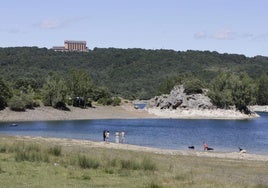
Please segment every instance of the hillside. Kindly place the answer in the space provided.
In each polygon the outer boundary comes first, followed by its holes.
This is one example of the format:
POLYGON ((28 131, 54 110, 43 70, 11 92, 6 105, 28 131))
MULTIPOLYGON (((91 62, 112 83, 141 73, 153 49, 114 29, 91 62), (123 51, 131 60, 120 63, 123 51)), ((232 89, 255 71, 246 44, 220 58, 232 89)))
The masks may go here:
POLYGON ((13 82, 21 78, 30 78, 36 82, 37 87, 41 87, 46 77, 53 72, 57 72, 65 76, 71 69, 81 69, 87 71, 96 85, 107 87, 111 93, 119 95, 128 98, 150 98, 156 95, 160 85, 168 78, 174 77, 186 73, 194 75, 207 82, 211 80, 222 71, 239 72, 245 71, 254 79, 268 71, 268 57, 257 56, 252 58, 249 58, 243 55, 229 54, 220 54, 216 52, 203 51, 188 51, 184 52, 169 50, 122 49, 108 48, 107 49, 97 48, 86 53, 72 52, 55 52, 46 48, 28 47, 18 47, 14 48, 0 48, 0 74, 6 81, 13 82))

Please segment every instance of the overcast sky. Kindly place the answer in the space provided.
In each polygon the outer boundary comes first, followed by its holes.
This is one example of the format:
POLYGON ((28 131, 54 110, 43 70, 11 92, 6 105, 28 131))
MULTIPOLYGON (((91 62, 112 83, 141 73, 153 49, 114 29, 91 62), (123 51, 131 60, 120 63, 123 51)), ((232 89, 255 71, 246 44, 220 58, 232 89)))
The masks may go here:
POLYGON ((0 47, 34 46, 50 48, 53 46, 63 46, 64 40, 83 40, 87 41, 87 45, 91 50, 95 47, 135 48, 154 49, 172 49, 177 51, 196 50, 202 50, 217 51, 220 53, 234 53, 243 54, 250 57, 258 55, 268 56, 268 0, 1 0, 0 7, 0 47))

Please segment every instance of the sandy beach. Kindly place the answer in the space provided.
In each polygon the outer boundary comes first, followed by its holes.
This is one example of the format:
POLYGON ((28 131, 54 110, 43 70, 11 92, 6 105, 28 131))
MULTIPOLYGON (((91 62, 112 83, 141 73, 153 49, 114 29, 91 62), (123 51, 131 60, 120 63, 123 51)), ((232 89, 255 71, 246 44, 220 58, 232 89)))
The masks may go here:
POLYGON ((3 122, 35 121, 65 120, 72 120, 95 119, 142 119, 163 118, 186 119, 244 119, 255 118, 259 116, 256 114, 251 115, 251 116, 243 114, 237 111, 233 110, 213 109, 215 110, 204 109, 200 110, 194 109, 163 110, 155 108, 135 109, 133 102, 127 102, 119 106, 106 106, 96 105, 92 108, 83 109, 75 107, 69 106, 70 111, 63 111, 59 110, 49 107, 44 106, 36 108, 33 110, 28 109, 24 112, 19 112, 11 111, 8 107, 4 110, 0 111, 0 121, 3 122))
POLYGON ((126 103, 120 106, 106 106, 96 105, 92 108, 81 109, 76 107, 68 106, 71 111, 66 111, 58 110, 54 108, 45 106, 39 107, 32 110, 27 109, 25 112, 19 112, 11 111, 8 107, 4 110, 0 111, 0 121, 5 122, 31 121, 39 121, 62 120, 72 120, 95 119, 126 119, 149 118, 157 118, 157 116, 149 113, 144 110, 140 109, 135 109, 133 105, 128 103, 126 103))

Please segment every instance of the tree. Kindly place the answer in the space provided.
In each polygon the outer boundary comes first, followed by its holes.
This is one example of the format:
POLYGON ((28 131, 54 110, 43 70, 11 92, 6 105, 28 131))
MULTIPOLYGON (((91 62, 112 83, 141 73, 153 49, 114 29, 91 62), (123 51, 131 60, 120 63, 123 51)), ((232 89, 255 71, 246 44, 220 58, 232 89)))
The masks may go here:
POLYGON ((257 99, 257 103, 260 105, 268 105, 268 73, 263 75, 262 75, 258 82, 258 86, 257 90, 258 92, 257 99))
POLYGON ((189 80, 188 80, 184 82, 185 93, 189 94, 202 93, 203 93, 204 84, 200 79, 194 78, 189 80))
POLYGON ((247 74, 242 72, 242 73, 238 74, 228 73, 222 73, 212 81, 209 96, 212 100, 213 103, 217 106, 221 108, 228 108, 232 105, 235 105, 236 109, 247 114, 247 113, 251 113, 250 112, 247 107, 248 105, 253 104, 257 101, 255 97, 256 93, 256 86, 253 81, 247 74))
POLYGON ((82 97, 85 100, 87 100, 90 96, 92 92, 93 85, 90 77, 85 71, 81 70, 72 70, 69 74, 68 80, 68 84, 67 85, 72 99, 74 99, 78 97, 82 97))
POLYGON ((54 75, 50 76, 46 79, 46 83, 44 85, 42 90, 43 96, 43 101, 45 105, 50 106, 55 106, 58 102, 65 103, 65 101, 67 94, 67 87, 65 81, 61 78, 59 74, 52 74, 54 75))
POLYGON ((210 90, 208 94, 214 104, 215 105, 220 108, 229 108, 230 105, 233 105, 233 101, 231 88, 231 84, 229 78, 231 74, 229 73, 223 72, 212 81, 210 85, 210 90))
POLYGON ((6 106, 7 108, 7 101, 10 97, 11 99, 12 94, 10 89, 5 81, 1 78, 0 79, 0 110, 3 110, 6 106))
POLYGON ((234 103, 234 104, 238 110, 247 114, 251 112, 249 110, 247 107, 248 105, 255 104, 256 102, 256 86, 253 81, 247 74, 243 72, 238 75, 234 75, 229 79, 232 79, 232 95, 234 103))

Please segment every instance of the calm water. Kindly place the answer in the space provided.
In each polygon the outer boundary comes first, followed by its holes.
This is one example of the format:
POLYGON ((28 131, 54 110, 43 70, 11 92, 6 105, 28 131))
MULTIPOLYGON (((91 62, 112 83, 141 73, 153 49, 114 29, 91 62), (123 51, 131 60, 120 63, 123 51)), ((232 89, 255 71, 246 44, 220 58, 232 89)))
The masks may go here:
POLYGON ((234 151, 238 151, 238 145, 251 153, 268 154, 268 113, 259 113, 262 117, 251 120, 189 120, 167 119, 161 119, 145 120, 141 119, 137 120, 108 120, 58 121, 36 122, 17 122, 18 126, 10 126, 10 123, 0 123, 0 134, 13 135, 23 135, 48 137, 71 138, 98 141, 102 141, 102 131, 105 129, 110 131, 110 141, 114 142, 114 132, 124 130, 126 133, 126 142, 130 144, 170 149, 180 149, 187 150, 188 146, 193 145, 195 146, 197 150, 202 150, 203 141, 207 142, 209 147, 213 147, 217 151, 226 151, 230 152, 234 151))

